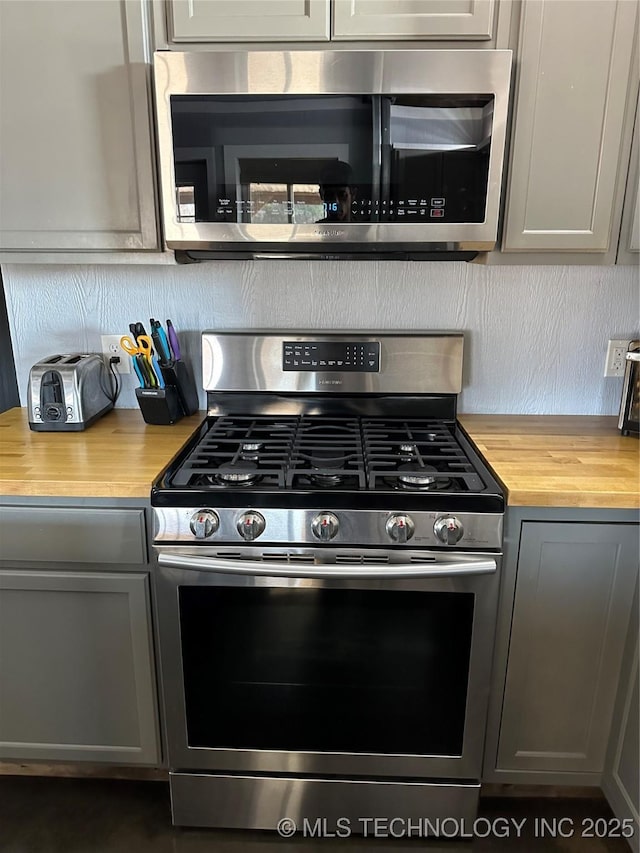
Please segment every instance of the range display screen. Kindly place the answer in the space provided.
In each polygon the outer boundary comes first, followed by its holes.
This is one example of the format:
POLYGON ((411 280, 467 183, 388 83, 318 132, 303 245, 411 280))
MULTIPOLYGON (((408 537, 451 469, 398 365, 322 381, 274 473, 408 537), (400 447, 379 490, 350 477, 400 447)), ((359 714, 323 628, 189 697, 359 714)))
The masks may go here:
POLYGON ((391 222, 400 223, 484 222, 493 118, 493 96, 339 95, 294 95, 244 96, 185 95, 171 97, 177 212, 179 221, 266 224, 356 223, 391 222))
POLYGON ((349 342, 304 342, 284 341, 283 346, 283 371, 328 371, 351 372, 378 372, 380 368, 380 342, 361 343, 349 342))

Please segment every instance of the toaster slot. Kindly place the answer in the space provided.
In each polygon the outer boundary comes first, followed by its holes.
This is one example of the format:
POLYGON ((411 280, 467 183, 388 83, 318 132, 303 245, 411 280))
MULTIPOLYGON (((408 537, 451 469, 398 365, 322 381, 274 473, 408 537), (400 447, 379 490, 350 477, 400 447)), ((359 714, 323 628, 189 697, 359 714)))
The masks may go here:
POLYGON ((66 411, 64 403, 64 391, 62 379, 60 375, 57 371, 48 371, 43 374, 41 383, 40 398, 41 417, 43 422, 62 421, 66 420, 66 411))

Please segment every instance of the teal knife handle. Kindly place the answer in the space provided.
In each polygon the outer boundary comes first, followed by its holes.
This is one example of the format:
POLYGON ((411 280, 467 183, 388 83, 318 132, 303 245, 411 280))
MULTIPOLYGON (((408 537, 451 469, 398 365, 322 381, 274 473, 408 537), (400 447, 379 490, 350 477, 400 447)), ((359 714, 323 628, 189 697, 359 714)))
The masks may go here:
POLYGON ((165 381, 163 376, 162 371, 159 365, 157 357, 154 354, 152 357, 153 369, 157 379, 158 384, 160 388, 165 388, 165 381))
POLYGON ((159 352, 162 357, 161 361, 170 362, 172 358, 172 355, 168 339, 162 326, 158 325, 156 329, 161 345, 159 352))

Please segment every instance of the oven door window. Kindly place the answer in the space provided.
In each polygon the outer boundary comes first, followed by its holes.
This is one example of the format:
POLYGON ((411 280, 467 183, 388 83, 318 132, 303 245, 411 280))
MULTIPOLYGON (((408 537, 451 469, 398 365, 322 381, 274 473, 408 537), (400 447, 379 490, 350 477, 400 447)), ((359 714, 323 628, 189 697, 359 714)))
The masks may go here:
POLYGON ((185 587, 178 588, 188 741, 189 747, 458 756, 462 753, 475 595, 463 593, 311 588, 185 587))
POLYGON ((363 223, 382 222, 403 224, 474 223, 484 222, 493 121, 493 95, 376 95, 171 95, 171 111, 176 188, 176 214, 178 221, 259 224, 363 223), (188 192, 189 204, 180 199, 188 192))

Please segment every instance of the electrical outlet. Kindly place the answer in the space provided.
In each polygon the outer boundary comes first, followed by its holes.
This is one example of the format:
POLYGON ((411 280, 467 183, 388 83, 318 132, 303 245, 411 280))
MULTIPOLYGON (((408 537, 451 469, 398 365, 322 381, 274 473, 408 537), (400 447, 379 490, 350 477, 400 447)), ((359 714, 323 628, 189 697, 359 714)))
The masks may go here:
POLYGON ((624 376, 626 361, 626 355, 630 342, 627 340, 609 340, 605 365, 604 377, 620 377, 624 376))
POLYGON ((114 367, 119 374, 131 373, 130 359, 129 355, 123 350, 120 344, 121 335, 101 335, 101 341, 102 353, 108 366, 110 357, 120 357, 120 362, 114 367))

